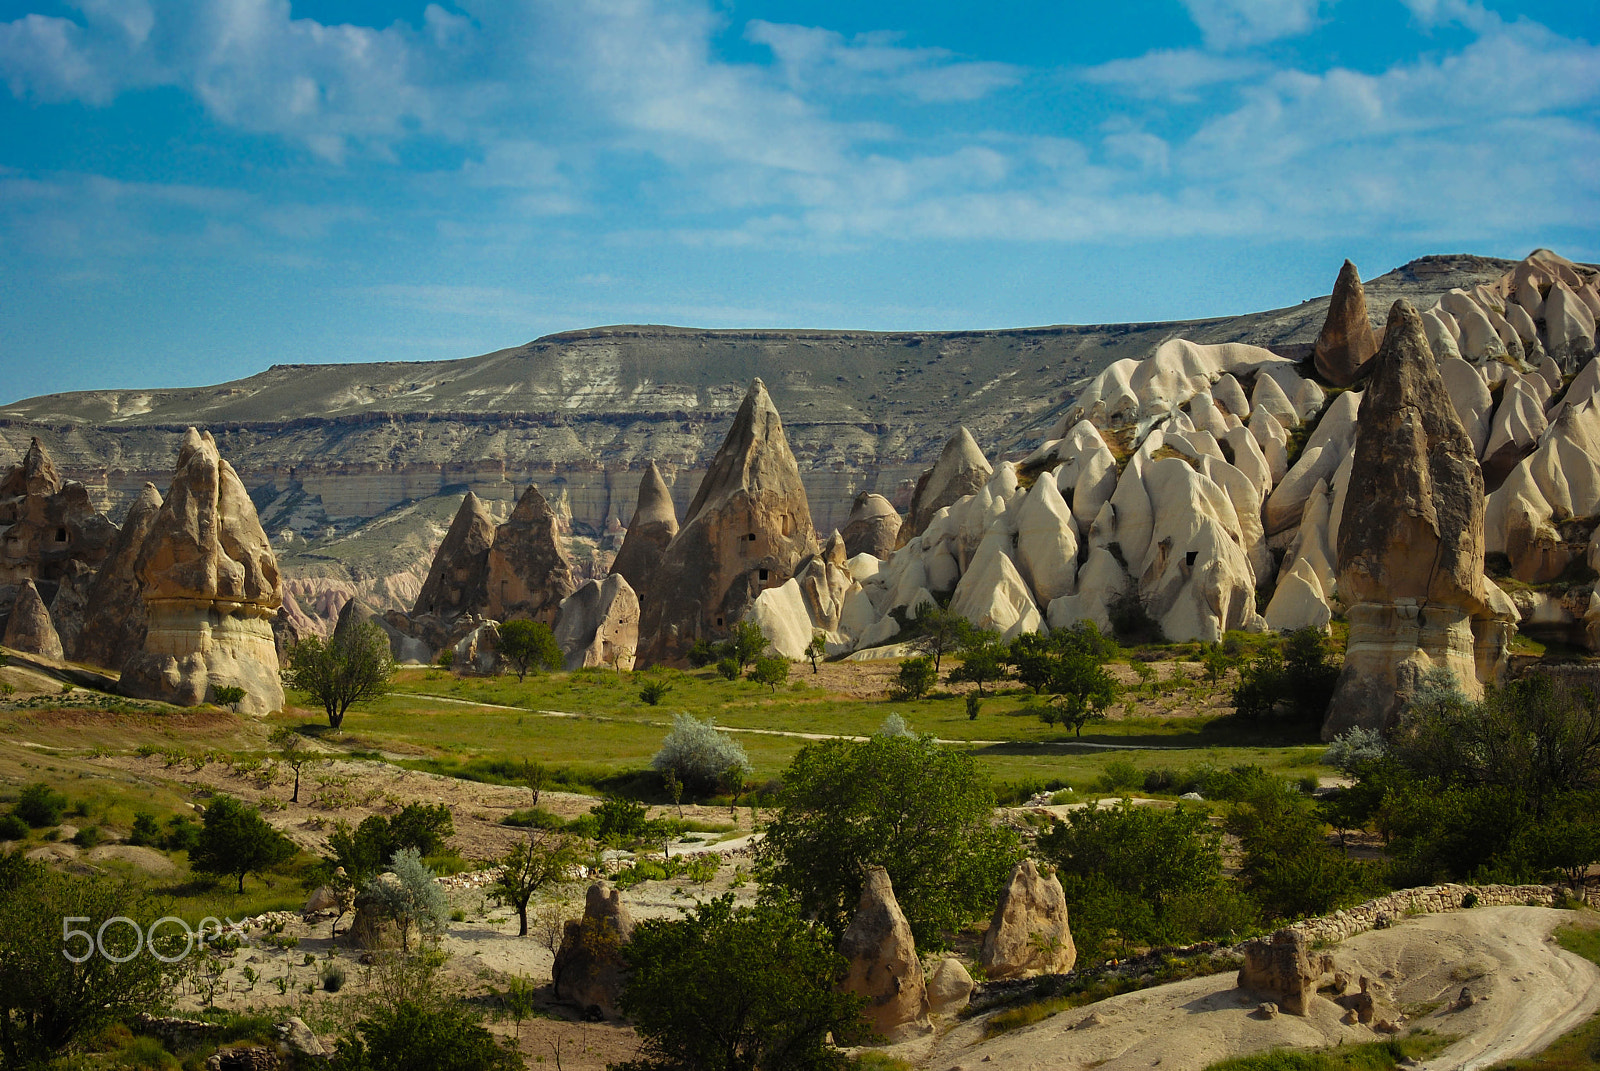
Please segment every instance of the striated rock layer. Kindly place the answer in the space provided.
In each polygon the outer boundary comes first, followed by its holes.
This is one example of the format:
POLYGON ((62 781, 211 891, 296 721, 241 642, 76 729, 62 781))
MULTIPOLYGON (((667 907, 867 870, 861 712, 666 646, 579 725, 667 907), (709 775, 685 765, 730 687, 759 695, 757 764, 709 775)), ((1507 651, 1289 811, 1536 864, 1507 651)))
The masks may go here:
POLYGON ((809 504, 778 413, 760 379, 753 380, 733 425, 690 506, 684 524, 666 548, 642 610, 640 665, 681 664, 695 640, 721 638, 746 612, 763 590, 784 584, 816 546, 809 504))
POLYGON ((121 688, 126 695, 191 705, 214 700, 217 686, 239 686, 247 692, 239 710, 259 714, 283 708, 283 696, 272 626, 283 599, 275 556, 242 483, 220 454, 210 434, 190 429, 180 450, 172 485, 154 519, 134 567, 149 620, 143 646, 122 668, 121 688))
POLYGON ((1467 693, 1475 697, 1504 670, 1515 613, 1501 598, 1493 601, 1483 572, 1484 504, 1482 476, 1471 440, 1456 413, 1431 352, 1421 317, 1407 301, 1395 302, 1360 407, 1345 515, 1362 521, 1340 525, 1338 540, 1338 585, 1351 624, 1346 659, 1322 733, 1325 740, 1353 726, 1389 729, 1424 673, 1437 666, 1451 670, 1467 693))

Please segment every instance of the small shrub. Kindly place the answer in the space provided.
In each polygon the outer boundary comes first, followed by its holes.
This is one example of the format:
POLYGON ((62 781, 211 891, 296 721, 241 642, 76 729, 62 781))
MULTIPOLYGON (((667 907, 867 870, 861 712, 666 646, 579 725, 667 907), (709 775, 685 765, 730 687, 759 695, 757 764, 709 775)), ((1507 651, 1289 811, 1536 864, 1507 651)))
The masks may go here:
POLYGON ((640 700, 649 706, 656 706, 672 689, 671 685, 663 681, 649 681, 644 684, 639 693, 640 700))
POLYGON ((105 840, 101 829, 94 824, 81 829, 72 837, 72 842, 79 847, 88 850, 99 846, 105 840))
POLYGON ((135 814, 129 838, 130 845, 154 847, 159 845, 161 840, 161 830, 153 814, 141 810, 135 814))
POLYGON ((1132 762, 1125 759, 1116 759, 1107 764, 1097 782, 1100 790, 1110 792, 1131 790, 1141 787, 1145 781, 1145 775, 1132 762))
POLYGON ((247 692, 243 687, 230 685, 213 687, 212 691, 217 704, 237 710, 240 703, 246 698, 247 692))
POLYGON ((778 686, 787 681, 790 668, 789 660, 781 657, 769 657, 763 656, 756 659, 749 675, 751 680, 757 683, 767 685, 774 694, 778 686))
POLYGON ((68 802, 64 795, 51 789, 48 785, 41 782, 30 785, 23 790, 12 813, 33 828, 42 828, 59 825, 68 802))
POLYGON ((325 992, 336 993, 342 989, 347 979, 346 971, 339 963, 328 963, 320 973, 320 983, 325 992))
POLYGON ((891 698, 898 701, 906 701, 918 699, 927 694, 937 682, 937 671, 933 658, 926 656, 917 656, 905 659, 900 663, 894 685, 891 690, 891 698))
POLYGON ((717 672, 725 679, 730 681, 737 680, 741 673, 741 668, 736 658, 729 657, 721 660, 717 663, 717 672))
POLYGON ((1476 906, 1479 899, 1476 893, 1469 892, 1464 895, 1461 905, 1463 909, 1469 909, 1476 906))
POLYGON ((652 759, 652 768, 663 773, 670 770, 685 788, 698 792, 712 792, 735 770, 742 777, 748 773, 750 766, 744 749, 732 736, 717 729, 712 718, 702 722, 687 714, 674 715, 673 728, 663 740, 661 748, 652 759))
POLYGON ((25 839, 29 834, 29 825, 23 820, 13 813, 0 818, 0 841, 12 841, 25 839))

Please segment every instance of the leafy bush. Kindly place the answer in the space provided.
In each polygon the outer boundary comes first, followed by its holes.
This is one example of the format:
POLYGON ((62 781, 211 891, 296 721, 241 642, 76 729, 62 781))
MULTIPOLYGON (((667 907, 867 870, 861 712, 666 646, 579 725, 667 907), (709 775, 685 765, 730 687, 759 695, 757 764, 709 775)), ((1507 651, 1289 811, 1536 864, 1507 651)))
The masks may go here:
POLYGON ((245 875, 259 873, 293 858, 297 850, 293 843, 261 818, 259 811, 230 796, 219 794, 205 810, 202 827, 190 852, 191 865, 199 872, 220 876, 228 875, 237 877, 238 892, 243 893, 245 875))
POLYGON ((356 1024, 355 1035, 339 1038, 330 1065, 331 1071, 436 1071, 447 1067, 451 1071, 510 1071, 527 1067, 511 1042, 498 1043, 469 1008, 461 1004, 427 1000, 403 1000, 390 1007, 378 1006, 356 1024))
POLYGON ((1115 759, 1107 763, 1098 779, 1097 784, 1101 791, 1112 792, 1126 791, 1140 788, 1144 785, 1145 775, 1128 759, 1115 759))
POLYGON ((529 670, 553 670, 561 668, 564 662, 564 655, 548 623, 512 619, 499 626, 499 653, 515 667, 519 682, 523 680, 529 670))
POLYGON ((717 670, 720 676, 729 681, 737 680, 741 676, 742 668, 737 659, 732 657, 721 658, 717 663, 717 670))
POLYGON ((629 842, 644 836, 647 830, 647 809, 643 804, 621 798, 611 798, 603 801, 590 811, 596 821, 595 839, 605 842, 614 839, 621 842, 629 842))
POLYGON ((875 735, 915 738, 916 734, 902 716, 897 713, 891 713, 883 720, 875 735))
POLYGON ((702 722, 687 714, 674 715, 673 725, 651 763, 652 768, 660 772, 671 770, 686 788, 703 794, 715 791, 732 769, 737 771, 742 778, 751 768, 744 749, 732 736, 717 729, 712 718, 702 722))
POLYGON ((1353 776, 1368 763, 1379 761, 1387 754, 1387 746, 1381 731, 1356 726, 1335 737, 1322 757, 1323 763, 1337 768, 1349 776, 1353 776))
POLYGON ((131 845, 155 847, 161 844, 161 831, 154 815, 145 811, 140 811, 135 814, 128 840, 131 845))
POLYGON ((693 1068, 703 1071, 843 1071, 848 1060, 834 1045, 865 1040, 860 1014, 864 1000, 835 988, 846 967, 828 930, 803 920, 794 904, 778 901, 736 909, 730 894, 704 904, 682 919, 649 919, 638 923, 623 950, 630 976, 620 1002, 642 1039, 642 1059, 621 1066, 618 1071, 648 1071, 693 1068))
POLYGON ((69 802, 64 794, 55 791, 42 781, 30 785, 23 789, 12 813, 33 828, 43 828, 59 825, 69 802))
POLYGON ((757 683, 767 685, 774 693, 779 685, 787 681, 790 669, 790 662, 787 658, 762 656, 756 659, 750 671, 749 678, 757 683))
POLYGON ((942 747, 930 738, 876 735, 864 742, 832 740, 806 745, 786 770, 775 813, 756 852, 765 881, 794 891, 804 912, 839 933, 858 905, 866 865, 885 866, 920 947, 937 947, 941 935, 992 909, 994 895, 1022 852, 1015 833, 993 823, 994 794, 988 779, 967 751, 942 747))
POLYGON ((920 698, 928 693, 937 682, 937 671, 934 660, 927 656, 915 656, 901 661, 890 694, 892 699, 899 701, 910 701, 920 698))
POLYGON ((343 966, 337 963, 330 963, 323 967, 320 973, 320 982, 322 987, 326 992, 335 993, 342 989, 347 980, 347 974, 343 966))
POLYGON ((104 840, 104 834, 98 826, 92 825, 78 830, 72 839, 73 844, 86 850, 98 847, 104 840))
POLYGON ((0 818, 0 841, 13 841, 22 840, 28 837, 30 829, 27 823, 14 813, 9 813, 0 818))
POLYGON ((237 711, 238 706, 246 697, 248 693, 243 687, 233 685, 213 686, 212 693, 216 702, 220 705, 232 708, 237 711))

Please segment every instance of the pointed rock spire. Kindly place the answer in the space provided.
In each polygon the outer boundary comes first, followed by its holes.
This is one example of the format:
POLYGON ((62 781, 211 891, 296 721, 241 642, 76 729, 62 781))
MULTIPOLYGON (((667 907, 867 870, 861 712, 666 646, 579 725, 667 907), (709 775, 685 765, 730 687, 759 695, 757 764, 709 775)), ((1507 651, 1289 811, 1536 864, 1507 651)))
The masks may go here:
POLYGON ((929 1028, 925 976, 915 948, 912 931, 897 902, 888 873, 883 867, 868 867, 857 911, 840 940, 840 952, 848 961, 848 971, 839 988, 867 999, 862 1015, 875 1032, 895 1042, 912 1033, 926 1033, 929 1028))
POLYGON ((430 570, 412 610, 413 618, 432 614, 448 622, 464 612, 481 610, 488 602, 488 554, 495 537, 494 522, 478 497, 469 489, 446 535, 435 554, 430 570))
POLYGON ((56 471, 52 460, 39 439, 33 436, 21 464, 12 467, 0 485, 0 498, 24 495, 53 495, 61 489, 62 482, 56 471))
POLYGON ((132 505, 88 594, 86 602, 88 608, 73 655, 76 660, 110 668, 118 668, 143 646, 147 625, 146 611, 135 566, 139 555, 161 508, 162 497, 154 484, 146 482, 132 505))
POLYGON ((612 573, 624 576, 641 599, 646 598, 649 584, 667 546, 678 531, 678 522, 670 492, 653 459, 648 463, 639 487, 637 503, 632 519, 628 524, 622 545, 611 568, 612 573))
POLYGON ((969 431, 963 425, 946 443, 937 462, 919 478, 913 495, 907 527, 903 528, 901 534, 906 540, 923 532, 938 509, 951 505, 966 495, 976 493, 991 477, 993 469, 969 431))
POLYGON ((64 657, 62 645, 49 614, 32 580, 25 580, 19 588, 15 604, 5 627, 3 642, 6 647, 22 652, 59 660, 64 657))
POLYGON ((124 694, 188 705, 214 700, 217 686, 238 686, 246 691, 240 710, 258 714, 283 708, 283 696, 272 626, 283 599, 277 561, 248 494, 231 465, 221 457, 212 435, 190 428, 181 447, 172 486, 156 514, 134 566, 149 619, 142 649, 123 666, 121 684, 124 694))
POLYGON ((1347 259, 1343 264, 1332 293, 1328 314, 1314 346, 1314 359, 1317 372, 1335 387, 1347 387, 1360 375, 1363 367, 1377 351, 1377 340, 1371 328, 1363 285, 1356 266, 1347 259))
POLYGON ((642 666, 683 660, 696 640, 721 638, 742 617, 762 590, 786 583, 802 560, 816 551, 815 535, 806 493, 777 412, 761 380, 755 378, 691 504, 684 525, 665 550, 644 602, 640 631, 642 666))
POLYGON ((1343 514, 1361 521, 1338 528, 1338 590, 1351 624, 1347 655, 1323 731, 1324 740, 1355 725, 1384 729, 1392 725, 1407 697, 1432 667, 1448 668, 1468 695, 1482 694, 1482 672, 1494 675, 1503 664, 1512 620, 1491 605, 1492 594, 1483 574, 1484 536, 1483 479, 1471 440, 1457 415, 1432 354, 1420 314, 1403 299, 1391 308, 1383 344, 1377 353, 1359 409, 1352 467, 1343 514))
POLYGON ((562 601, 580 586, 559 537, 560 519, 536 486, 530 483, 507 522, 496 528, 488 554, 488 587, 487 616, 501 622, 517 616, 552 624, 562 601))

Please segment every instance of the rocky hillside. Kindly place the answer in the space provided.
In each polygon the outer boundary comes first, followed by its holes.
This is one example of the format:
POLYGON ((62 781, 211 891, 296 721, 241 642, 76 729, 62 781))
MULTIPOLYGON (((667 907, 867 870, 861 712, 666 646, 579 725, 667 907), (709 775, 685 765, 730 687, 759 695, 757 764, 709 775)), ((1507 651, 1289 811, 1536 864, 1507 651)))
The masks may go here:
MULTIPOLYGON (((22 456, 34 435, 49 449, 64 476, 87 484, 98 505, 118 521, 147 479, 163 485, 186 427, 206 427, 248 487, 281 558, 290 601, 323 622, 346 590, 362 590, 394 605, 413 597, 462 493, 471 488, 500 521, 529 482, 538 483, 576 538, 576 563, 582 570, 631 515, 645 464, 656 460, 682 514, 753 377, 764 379, 783 418, 821 534, 843 525, 858 491, 878 491, 905 509, 914 482, 958 424, 970 428, 990 458, 1021 456, 1042 443, 1085 386, 1116 360, 1148 357, 1162 342, 1181 337, 1200 343, 1246 342, 1305 357, 1327 314, 1327 297, 1286 309, 1212 320, 967 332, 704 331, 666 327, 612 327, 550 335, 520 347, 466 359, 436 362, 277 366, 247 379, 210 387, 79 392, 21 400, 0 408, 0 459, 22 456)), ((1371 308, 1382 311, 1398 296, 1430 304, 1439 293, 1495 280, 1512 263, 1467 255, 1417 260, 1366 284, 1371 308)))

